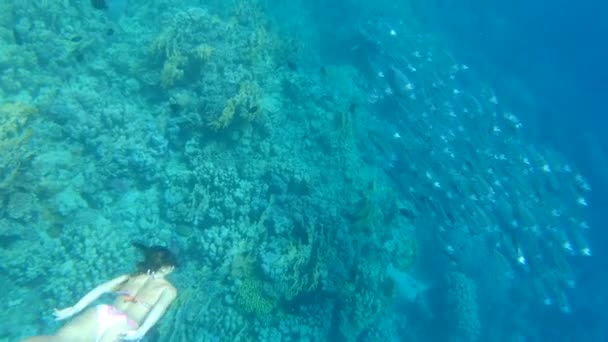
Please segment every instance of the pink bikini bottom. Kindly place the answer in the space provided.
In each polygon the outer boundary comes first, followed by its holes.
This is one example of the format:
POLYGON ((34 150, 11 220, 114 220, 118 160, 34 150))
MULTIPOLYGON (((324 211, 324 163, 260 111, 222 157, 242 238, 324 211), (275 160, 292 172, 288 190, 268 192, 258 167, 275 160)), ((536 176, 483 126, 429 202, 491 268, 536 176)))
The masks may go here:
POLYGON ((97 333, 96 342, 100 341, 104 334, 108 329, 116 324, 121 323, 127 323, 131 328, 136 329, 138 326, 137 322, 131 319, 123 312, 117 309, 110 305, 105 304, 101 304, 96 307, 98 316, 98 328, 97 333))

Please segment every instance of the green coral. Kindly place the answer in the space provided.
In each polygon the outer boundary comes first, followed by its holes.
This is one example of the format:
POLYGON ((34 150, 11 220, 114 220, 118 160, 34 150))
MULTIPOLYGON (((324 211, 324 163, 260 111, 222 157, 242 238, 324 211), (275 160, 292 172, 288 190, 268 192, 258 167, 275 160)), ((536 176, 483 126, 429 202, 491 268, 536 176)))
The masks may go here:
POLYGON ((235 96, 227 100, 221 115, 209 122, 207 126, 216 131, 228 127, 233 122, 236 115, 248 122, 255 120, 260 114, 260 106, 259 102, 260 94, 259 87, 254 82, 245 81, 240 84, 239 91, 235 96))
POLYGON ((278 292, 281 298, 287 301, 291 301, 299 295, 316 291, 319 288, 323 272, 326 273, 327 265, 336 257, 335 245, 331 243, 332 239, 329 232, 320 225, 316 225, 311 223, 304 226, 299 233, 302 234, 302 241, 286 241, 282 249, 280 258, 276 266, 282 269, 283 276, 280 282, 274 285, 274 290, 278 292))
POLYGON ((205 63, 209 61, 215 53, 215 48, 206 42, 200 32, 208 32, 212 29, 214 24, 222 24, 218 17, 209 15, 206 11, 194 9, 189 9, 191 10, 178 12, 172 19, 172 21, 164 28, 152 42, 151 49, 152 54, 161 58, 162 62, 162 68, 160 78, 161 85, 165 88, 170 88, 178 81, 184 78, 184 69, 193 70, 199 68, 205 63))
POLYGON ((254 277, 244 279, 237 291, 237 303, 241 310, 247 313, 257 315, 266 315, 272 312, 277 305, 277 300, 265 294, 263 288, 263 282, 254 277))
MULTIPOLYGON (((240 284, 236 292, 236 304, 241 311, 255 316, 264 315, 271 313, 278 303, 278 298, 272 297, 266 292, 264 288, 265 284, 257 275, 254 264, 254 259, 247 253, 236 253, 233 258, 231 263, 230 278, 235 279, 239 279, 240 284)), ((238 248, 249 249, 246 242, 242 241, 243 245, 238 248)))
POLYGON ((203 63, 204 63, 210 60, 213 55, 215 51, 215 48, 207 44, 203 43, 196 47, 194 51, 194 57, 199 61, 203 63))
POLYGON ((185 58, 180 55, 172 55, 165 60, 161 73, 160 78, 161 84, 164 88, 168 88, 172 86, 184 77, 184 72, 185 58))
POLYGON ((284 276, 285 280, 281 287, 279 286, 280 291, 287 300, 291 300, 299 294, 303 292, 309 292, 314 290, 318 286, 319 276, 319 264, 317 261, 317 256, 313 255, 313 251, 311 245, 304 245, 300 243, 290 243, 284 251, 281 260, 282 265, 289 265, 285 270, 284 276))
POLYGON ((352 282, 347 282, 343 287, 341 294, 343 301, 343 305, 340 316, 339 330, 343 341, 355 341, 359 340, 361 333, 369 329, 386 310, 394 297, 395 292, 394 283, 386 274, 378 264, 367 263, 363 263, 357 266, 357 272, 355 277, 352 282))
POLYGON ((20 102, 8 102, 0 105, 0 141, 4 141, 22 136, 27 125, 32 116, 37 113, 37 109, 30 105, 20 102))
POLYGON ((0 161, 0 189, 5 189, 10 185, 17 176, 21 167, 22 163, 29 159, 32 153, 28 148, 27 143, 32 133, 28 129, 28 124, 30 120, 38 111, 35 107, 19 102, 0 103, 0 153, 2 157, 0 161))
POLYGON ((236 109, 236 102, 235 97, 227 100, 223 110, 221 114, 216 118, 208 123, 208 127, 215 131, 228 127, 232 123, 236 109))
POLYGON ((465 341, 476 341, 479 337, 481 330, 481 324, 479 318, 477 294, 477 289, 474 281, 461 272, 451 272, 447 274, 446 282, 447 284, 447 304, 451 317, 450 321, 454 323, 455 333, 458 333, 465 341))

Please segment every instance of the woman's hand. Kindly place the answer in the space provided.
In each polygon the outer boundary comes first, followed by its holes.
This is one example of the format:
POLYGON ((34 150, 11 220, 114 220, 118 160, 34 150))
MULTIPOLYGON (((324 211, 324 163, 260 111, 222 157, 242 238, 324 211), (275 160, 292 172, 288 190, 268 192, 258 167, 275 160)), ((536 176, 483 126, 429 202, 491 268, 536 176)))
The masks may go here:
POLYGON ((123 334, 121 340, 124 341, 138 341, 142 339, 144 337, 136 330, 130 330, 123 334))
POLYGON ((56 321, 57 320, 63 320, 68 318, 72 316, 78 312, 73 308, 75 307, 67 307, 69 308, 61 309, 55 309, 53 315, 56 321))

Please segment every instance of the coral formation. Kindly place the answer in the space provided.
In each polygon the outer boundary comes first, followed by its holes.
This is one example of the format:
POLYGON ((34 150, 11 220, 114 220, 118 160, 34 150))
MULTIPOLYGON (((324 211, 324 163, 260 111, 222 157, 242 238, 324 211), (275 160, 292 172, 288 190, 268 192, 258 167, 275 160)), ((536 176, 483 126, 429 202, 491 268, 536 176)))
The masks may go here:
POLYGON ((257 317, 270 314, 277 304, 277 300, 270 297, 263 292, 263 283, 251 278, 247 278, 239 286, 236 298, 237 305, 246 313, 255 315, 257 317))
MULTIPOLYGON (((185 263, 172 277, 181 294, 159 325, 162 341, 244 341, 401 340, 419 333, 410 329, 433 320, 393 309, 400 306, 422 306, 424 286, 413 274, 449 269, 444 285, 453 335, 466 340, 482 340, 488 334, 479 317, 490 298, 500 303, 514 287, 532 293, 528 302, 556 303, 564 312, 569 311, 567 289, 575 283, 571 257, 592 254, 585 238, 588 183, 556 153, 525 142, 517 117, 496 101, 494 94, 451 56, 405 23, 399 40, 385 35, 386 23, 369 21, 348 34, 357 44, 347 49, 350 56, 331 65, 309 45, 322 44, 305 31, 315 25, 306 15, 293 22, 274 19, 265 1, 207 1, 204 7, 158 0, 152 2, 132 1, 126 10, 129 20, 117 20, 104 11, 93 11, 87 2, 57 1, 0 3, 0 95, 3 99, 0 109, 0 278, 37 302, 12 303, 31 333, 48 330, 36 318, 55 307, 70 304, 95 285, 115 275, 132 271, 138 254, 128 246, 133 237, 173 248, 185 263), (482 272, 479 259, 493 267, 482 272), (151 49, 137 49, 147 42, 151 49)), ((24 331, 0 330, 0 339, 21 339, 24 331)), ((314 6, 299 1, 290 6, 314 6)))
POLYGON ((447 289, 446 296, 447 306, 450 313, 449 318, 456 330, 455 332, 463 337, 467 341, 477 341, 481 332, 481 325, 478 306, 477 291, 474 281, 461 272, 453 271, 446 275, 446 283, 447 289))
POLYGON ((21 165, 31 157, 32 151, 28 147, 28 141, 32 133, 28 128, 28 124, 33 117, 37 112, 36 107, 19 102, 5 102, 0 105, 0 153, 2 156, 0 163, 0 190, 5 189, 10 186, 20 171, 21 165))
POLYGON ((173 86, 177 81, 181 80, 184 76, 184 69, 185 59, 178 55, 173 55, 168 57, 166 61, 164 62, 160 76, 160 82, 163 87, 167 88, 173 86))

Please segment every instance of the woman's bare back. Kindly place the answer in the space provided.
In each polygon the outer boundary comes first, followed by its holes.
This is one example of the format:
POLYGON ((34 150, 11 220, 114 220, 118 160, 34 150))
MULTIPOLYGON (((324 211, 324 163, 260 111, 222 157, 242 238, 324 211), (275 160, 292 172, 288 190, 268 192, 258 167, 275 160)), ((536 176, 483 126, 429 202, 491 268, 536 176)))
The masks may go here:
POLYGON ((117 297, 113 304, 114 307, 128 315, 129 317, 140 325, 152 308, 156 303, 164 291, 175 291, 175 288, 168 281, 163 278, 156 279, 153 275, 141 274, 129 278, 126 282, 122 284, 116 289, 117 297))

